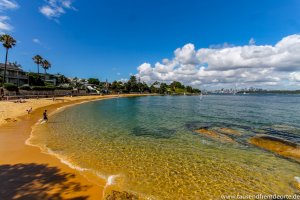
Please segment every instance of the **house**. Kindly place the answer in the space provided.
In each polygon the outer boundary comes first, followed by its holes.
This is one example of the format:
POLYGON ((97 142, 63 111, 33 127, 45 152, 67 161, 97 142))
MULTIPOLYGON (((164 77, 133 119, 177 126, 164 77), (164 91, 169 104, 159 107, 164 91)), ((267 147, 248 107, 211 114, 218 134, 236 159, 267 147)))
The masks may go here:
MULTIPOLYGON (((14 63, 7 63, 6 74, 6 82, 14 84, 18 86, 21 86, 25 84, 28 84, 28 76, 27 76, 25 71, 22 70, 21 66, 14 63)), ((2 80, 4 72, 5 66, 3 63, 0 63, 0 72, 1 80, 2 80)))

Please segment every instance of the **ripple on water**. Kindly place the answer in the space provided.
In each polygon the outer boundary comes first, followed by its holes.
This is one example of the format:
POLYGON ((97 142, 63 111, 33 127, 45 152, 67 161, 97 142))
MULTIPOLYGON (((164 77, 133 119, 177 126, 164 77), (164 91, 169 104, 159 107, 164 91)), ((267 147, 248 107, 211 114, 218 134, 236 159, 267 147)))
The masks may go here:
MULTIPOLYGON (((35 138, 33 142, 37 144, 45 144, 52 150, 68 157, 73 164, 82 168, 92 169, 106 177, 117 174, 121 176, 113 182, 123 191, 132 191, 150 197, 161 199, 219 199, 222 194, 294 194, 297 190, 291 186, 295 176, 299 176, 300 170, 299 164, 291 162, 263 150, 242 144, 238 145, 221 144, 216 141, 211 141, 191 132, 194 130, 203 127, 215 129, 226 127, 241 131, 241 141, 256 134, 255 129, 264 132, 269 132, 264 126, 253 124, 247 124, 249 120, 249 115, 242 115, 246 118, 241 124, 237 121, 230 121, 226 114, 219 113, 218 121, 209 122, 205 115, 214 113, 208 109, 210 102, 216 102, 218 98, 208 97, 199 103, 195 97, 166 97, 153 97, 149 98, 118 99, 116 107, 116 101, 102 101, 70 108, 50 119, 48 124, 37 127, 33 134, 35 138), (172 101, 172 107, 180 107, 180 115, 173 110, 167 108, 172 101), (66 123, 50 123, 53 121, 63 121, 66 123), (199 104, 199 110, 195 111, 195 105, 199 104), (147 110, 153 104, 151 111, 147 110)), ((242 106, 245 113, 245 99, 238 99, 234 102, 234 106, 242 106)), ((288 130, 276 130, 285 135, 288 130)), ((232 103, 225 99, 226 104, 231 105, 232 103)), ((267 126, 268 122, 260 121, 267 126)), ((269 126, 273 131, 276 127, 269 126)), ((221 109, 229 109, 229 106, 221 109)))

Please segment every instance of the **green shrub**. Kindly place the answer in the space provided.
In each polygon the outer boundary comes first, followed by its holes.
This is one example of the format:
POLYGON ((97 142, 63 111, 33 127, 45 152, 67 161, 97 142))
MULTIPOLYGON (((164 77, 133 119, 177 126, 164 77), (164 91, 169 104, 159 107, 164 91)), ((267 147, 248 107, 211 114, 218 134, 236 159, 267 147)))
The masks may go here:
POLYGON ((18 89, 25 90, 31 90, 31 87, 27 85, 23 85, 25 86, 22 86, 18 89))
POLYGON ((18 87, 14 84, 8 83, 4 83, 4 88, 9 91, 17 91, 18 89, 18 87))
POLYGON ((99 85, 100 83, 99 79, 97 78, 89 78, 88 81, 89 84, 99 85))
POLYGON ((29 84, 33 86, 45 86, 45 84, 43 80, 41 78, 37 73, 29 73, 28 76, 29 80, 29 84))
POLYGON ((32 90, 44 91, 48 91, 55 90, 55 87, 53 86, 34 86, 33 85, 32 90))

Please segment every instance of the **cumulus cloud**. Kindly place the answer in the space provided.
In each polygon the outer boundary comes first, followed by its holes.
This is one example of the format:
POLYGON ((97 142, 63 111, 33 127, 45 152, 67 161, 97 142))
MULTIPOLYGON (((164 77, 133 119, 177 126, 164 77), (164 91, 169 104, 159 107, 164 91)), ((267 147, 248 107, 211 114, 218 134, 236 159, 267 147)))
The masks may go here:
POLYGON ((291 81, 300 82, 300 72, 294 72, 290 73, 290 79, 291 81))
POLYGON ((66 13, 66 10, 78 10, 72 5, 73 1, 71 0, 50 0, 46 1, 46 4, 39 8, 39 11, 45 16, 50 19, 53 19, 57 21, 60 16, 66 13))
POLYGON ((222 43, 224 44, 214 44, 209 46, 209 48, 216 49, 226 48, 230 47, 234 47, 234 45, 226 42, 222 43))
MULTIPOLYGON (((12 31, 13 30, 13 26, 9 23, 10 18, 8 16, 4 15, 0 15, 0 33, 2 34, 6 32, 12 31)), ((6 10, 13 10, 19 8, 19 5, 13 0, 0 0, 0 11, 1 13, 5 13, 6 10)))
POLYGON ((291 81, 298 81, 300 72, 300 34, 295 34, 283 38, 274 45, 256 45, 254 39, 250 39, 249 44, 242 46, 230 46, 218 48, 211 47, 207 48, 196 49, 194 45, 189 43, 174 51, 174 57, 171 59, 165 59, 161 62, 158 62, 153 65, 149 63, 143 63, 137 68, 138 72, 137 76, 141 77, 141 79, 147 82, 161 81, 166 82, 170 82, 176 80, 192 85, 205 88, 222 87, 235 87, 235 85, 242 87, 248 87, 252 86, 257 87, 284 86, 291 81))

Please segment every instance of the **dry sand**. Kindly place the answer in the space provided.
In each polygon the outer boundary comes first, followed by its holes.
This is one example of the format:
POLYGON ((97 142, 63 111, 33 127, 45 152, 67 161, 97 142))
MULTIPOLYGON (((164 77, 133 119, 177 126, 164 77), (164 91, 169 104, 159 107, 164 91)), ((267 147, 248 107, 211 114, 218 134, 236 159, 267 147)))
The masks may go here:
MULTIPOLYGON (((99 199, 103 199, 105 185, 107 181, 100 179, 98 180, 93 177, 89 177, 88 174, 84 174, 77 170, 73 169, 62 163, 56 157, 41 152, 40 148, 26 145, 25 142, 29 137, 31 131, 31 127, 39 120, 44 109, 48 110, 49 114, 55 111, 59 108, 83 102, 107 98, 113 98, 117 95, 110 95, 108 96, 96 96, 66 97, 60 98, 55 101, 51 99, 34 99, 26 100, 26 103, 0 102, 0 200, 11 199, 99 199), (34 112, 27 114, 26 109, 32 107, 34 112)), ((120 97, 135 96, 140 95, 120 95, 120 97)))

